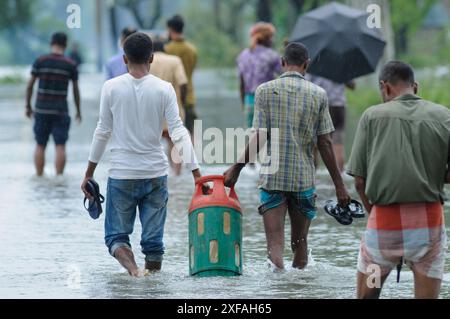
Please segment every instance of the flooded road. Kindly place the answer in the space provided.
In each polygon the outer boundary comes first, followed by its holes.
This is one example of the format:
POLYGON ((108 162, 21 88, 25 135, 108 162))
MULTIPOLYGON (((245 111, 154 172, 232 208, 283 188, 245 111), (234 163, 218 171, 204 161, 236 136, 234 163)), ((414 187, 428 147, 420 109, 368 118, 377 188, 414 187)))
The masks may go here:
MULTIPOLYGON (((73 124, 69 143, 67 173, 63 178, 55 178, 53 164, 53 143, 49 145, 47 155, 46 178, 35 178, 32 157, 34 146, 31 122, 23 116, 22 87, 0 87, 0 244, 0 298, 260 298, 354 298, 357 251, 366 220, 357 221, 350 227, 341 226, 321 210, 312 225, 309 240, 311 259, 309 266, 303 271, 288 269, 281 273, 272 273, 267 266, 265 242, 262 220, 258 213, 257 172, 251 169, 244 170, 237 188, 243 208, 243 231, 244 275, 237 278, 192 278, 188 276, 188 227, 187 210, 193 191, 193 179, 187 171, 180 177, 169 176, 170 196, 165 236, 166 254, 162 272, 148 277, 135 279, 128 276, 115 260, 110 257, 103 243, 103 219, 96 221, 90 219, 82 204, 82 195, 79 188, 84 173, 92 135, 97 120, 99 89, 103 78, 95 76, 85 76, 81 79, 84 121, 80 126, 73 124)), ((199 92, 198 111, 204 119, 203 127, 215 126, 222 129, 241 126, 242 118, 237 93, 231 92, 218 81, 209 81, 211 74, 198 74, 199 92)), ((412 272, 405 269, 400 285, 396 283, 394 276, 389 277, 382 298, 413 298, 412 272)), ((323 206, 324 201, 334 197, 332 182, 322 168, 318 174, 319 207, 323 206)), ((95 174, 103 192, 106 186, 108 162, 106 156, 95 174)), ((131 242, 141 267, 144 258, 139 250, 140 227, 138 222, 131 242)), ((446 271, 442 291, 442 298, 450 298, 450 258, 447 258, 446 271)), ((220 174, 226 169, 225 165, 203 167, 203 174, 220 174)), ((286 244, 285 262, 289 266, 291 254, 286 244)), ((355 196, 352 180, 348 178, 346 182, 355 196)), ((447 227, 449 231, 449 210, 446 206, 447 227)), ((350 137, 354 127, 354 123, 348 132, 350 137)))

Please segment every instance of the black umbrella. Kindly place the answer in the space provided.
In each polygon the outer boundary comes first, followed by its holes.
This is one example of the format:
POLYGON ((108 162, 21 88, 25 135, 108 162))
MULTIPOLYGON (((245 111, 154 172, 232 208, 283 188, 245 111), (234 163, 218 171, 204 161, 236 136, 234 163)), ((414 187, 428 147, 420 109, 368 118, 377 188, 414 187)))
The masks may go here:
POLYGON ((367 24, 368 13, 334 2, 304 14, 299 18, 290 38, 289 42, 300 42, 308 47, 312 62, 308 72, 312 74, 324 77, 339 83, 346 83, 358 77, 374 72, 383 54, 386 43, 381 37, 379 30, 369 28, 367 24))

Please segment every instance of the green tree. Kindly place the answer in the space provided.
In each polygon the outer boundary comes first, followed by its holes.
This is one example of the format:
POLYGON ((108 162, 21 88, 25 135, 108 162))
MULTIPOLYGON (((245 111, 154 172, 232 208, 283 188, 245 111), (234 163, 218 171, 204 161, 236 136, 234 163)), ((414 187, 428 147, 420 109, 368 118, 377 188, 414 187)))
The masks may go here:
POLYGON ((0 32, 2 32, 2 37, 7 47, 7 59, 13 57, 15 63, 20 63, 28 61, 31 51, 30 44, 26 41, 18 41, 18 39, 24 39, 24 30, 32 25, 33 19, 33 9, 36 2, 32 0, 0 0, 0 32))
POLYGON ((273 17, 272 22, 277 25, 278 28, 286 32, 290 32, 290 30, 294 27, 297 20, 301 15, 320 6, 332 1, 327 0, 292 0, 288 1, 284 0, 272 0, 270 3, 273 17))
POLYGON ((283 42, 288 38, 298 19, 301 15, 320 6, 330 2, 329 0, 291 0, 288 2, 285 0, 273 0, 272 2, 273 18, 272 22, 277 28, 277 34, 279 35, 276 39, 276 43, 278 47, 282 46, 283 42))
MULTIPOLYGON (((245 21, 249 21, 246 19, 246 9, 253 7, 254 1, 242 0, 227 0, 225 4, 223 0, 214 0, 212 9, 214 18, 213 25, 215 25, 217 31, 224 33, 228 36, 234 41, 238 43, 242 41, 241 32, 245 21)), ((189 8, 192 8, 192 5, 198 1, 192 1, 189 8)))
POLYGON ((389 1, 391 13, 392 25, 394 32, 395 46, 398 54, 400 55, 408 53, 410 39, 421 26, 426 16, 429 12, 431 8, 436 2, 438 0, 392 0, 389 1))
POLYGON ((268 22, 272 21, 272 11, 273 13, 272 6, 272 0, 258 0, 256 10, 257 20, 260 21, 268 22))
POLYGON ((162 16, 162 0, 116 0, 117 5, 122 6, 126 8, 131 12, 137 23, 140 28, 145 29, 153 29, 156 25, 162 16))
POLYGON ((14 28, 18 26, 23 26, 29 24, 32 18, 33 6, 36 1, 30 0, 0 0, 0 12, 3 12, 0 16, 0 30, 14 28))
POLYGON ((154 29, 159 21, 162 17, 163 9, 163 4, 162 0, 112 0, 108 7, 109 20, 111 28, 111 35, 114 41, 119 37, 118 22, 117 8, 120 7, 127 9, 131 13, 140 29, 154 29))
POLYGON ((188 22, 186 26, 186 31, 188 39, 196 45, 199 51, 200 60, 199 61, 200 65, 204 67, 230 67, 234 66, 236 57, 241 49, 243 22, 251 20, 245 14, 245 9, 248 1, 242 0, 233 0, 225 5, 221 5, 217 0, 212 6, 208 6, 198 0, 189 0, 189 5, 184 8, 183 13, 188 22), (232 12, 237 8, 242 8, 239 11, 232 12))

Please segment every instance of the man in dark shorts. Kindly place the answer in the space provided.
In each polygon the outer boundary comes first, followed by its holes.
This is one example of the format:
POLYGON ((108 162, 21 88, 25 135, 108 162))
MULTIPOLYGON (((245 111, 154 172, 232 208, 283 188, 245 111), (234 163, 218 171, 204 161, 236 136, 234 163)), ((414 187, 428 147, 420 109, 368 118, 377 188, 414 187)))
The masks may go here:
POLYGON ((80 101, 80 96, 78 82, 78 72, 76 62, 64 56, 67 45, 67 35, 63 33, 59 32, 52 35, 51 46, 51 53, 40 57, 35 61, 32 67, 31 78, 27 86, 26 99, 26 116, 31 119, 34 115, 34 131, 37 144, 34 158, 37 176, 42 176, 44 172, 45 160, 45 151, 50 135, 52 135, 56 146, 56 161, 55 163, 57 175, 63 175, 66 162, 66 154, 65 145, 67 141, 71 120, 69 115, 67 99, 69 81, 73 81, 73 92, 76 109, 76 119, 79 124, 81 122, 80 101), (39 78, 39 86, 35 108, 33 111, 31 104, 34 84, 39 78))
POLYGON ((316 171, 313 150, 316 144, 333 181, 338 201, 341 207, 346 207, 351 200, 340 174, 332 145, 331 134, 334 129, 329 111, 328 100, 325 90, 310 82, 305 80, 305 74, 310 62, 308 49, 300 43, 291 43, 285 49, 282 65, 285 72, 277 79, 261 85, 256 89, 253 127, 255 131, 243 157, 225 173, 225 185, 230 187, 237 183, 240 173, 245 166, 256 158, 256 153, 267 144, 270 149, 270 170, 266 164, 261 165, 259 186, 260 192, 260 203, 259 212, 263 217, 269 263, 275 270, 284 269, 285 225, 286 214, 288 213, 291 221, 291 248, 294 255, 292 264, 293 268, 305 269, 308 262, 308 236, 311 223, 317 216, 316 199, 316 171), (279 146, 272 149, 272 145, 279 146))

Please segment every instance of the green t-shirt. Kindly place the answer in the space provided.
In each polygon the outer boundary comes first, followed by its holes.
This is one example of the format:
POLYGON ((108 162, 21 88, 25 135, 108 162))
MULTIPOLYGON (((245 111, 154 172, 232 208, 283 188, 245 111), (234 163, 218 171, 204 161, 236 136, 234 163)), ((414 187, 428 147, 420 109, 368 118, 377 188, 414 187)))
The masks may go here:
POLYGON ((443 201, 445 199, 444 190, 445 177, 449 160, 450 124, 450 110, 444 107, 424 100, 414 95, 404 95, 390 102, 369 108, 362 116, 357 131, 347 174, 354 176, 358 176, 366 179, 366 194, 372 204, 379 205, 443 201))

